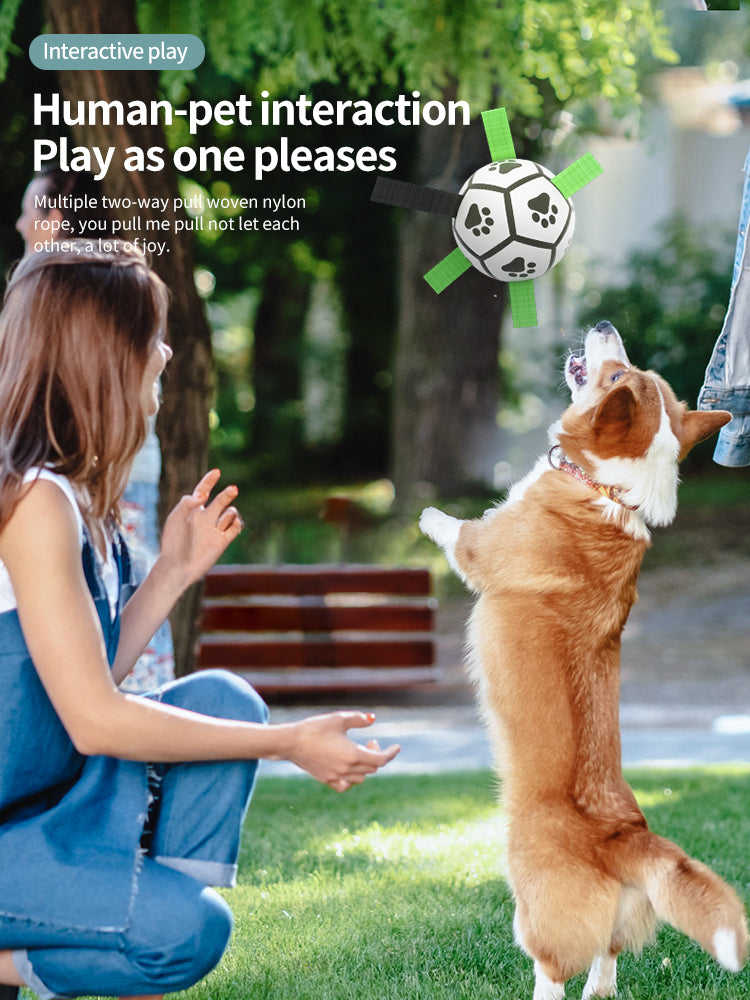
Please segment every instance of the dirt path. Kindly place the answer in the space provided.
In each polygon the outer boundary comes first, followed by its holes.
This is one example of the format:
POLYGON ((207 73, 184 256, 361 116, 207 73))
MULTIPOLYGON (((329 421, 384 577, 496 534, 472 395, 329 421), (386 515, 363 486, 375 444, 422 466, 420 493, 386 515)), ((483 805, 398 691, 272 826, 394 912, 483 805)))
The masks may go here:
MULTIPOLYGON (((723 553, 721 559, 708 565, 645 567, 639 582, 639 601, 633 609, 623 637, 622 664, 622 705, 678 707, 683 715, 699 717, 722 712, 750 714, 750 557, 723 553)), ((472 601, 461 599, 442 603, 438 613, 439 659, 446 681, 457 686, 456 700, 463 700, 462 648, 465 622, 472 601)))
POLYGON ((633 610, 623 637, 622 675, 622 702, 653 702, 694 707, 696 711, 717 707, 727 712, 750 713, 750 558, 730 558, 714 565, 686 569, 672 566, 644 572, 639 583, 640 600, 633 610))

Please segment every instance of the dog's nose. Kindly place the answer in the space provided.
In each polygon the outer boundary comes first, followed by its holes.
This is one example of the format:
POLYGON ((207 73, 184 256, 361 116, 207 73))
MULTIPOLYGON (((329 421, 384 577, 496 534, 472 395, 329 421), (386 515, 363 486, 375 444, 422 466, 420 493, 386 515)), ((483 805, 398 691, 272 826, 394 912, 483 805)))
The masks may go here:
POLYGON ((605 320, 598 323, 595 328, 596 332, 598 332, 607 335, 614 331, 614 326, 609 321, 605 320))

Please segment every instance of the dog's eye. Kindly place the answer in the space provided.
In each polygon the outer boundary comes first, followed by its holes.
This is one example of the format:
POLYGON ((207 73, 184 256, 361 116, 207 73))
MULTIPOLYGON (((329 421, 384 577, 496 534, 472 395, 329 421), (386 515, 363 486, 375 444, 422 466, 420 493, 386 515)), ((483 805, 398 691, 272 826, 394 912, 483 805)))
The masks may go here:
POLYGON ((617 382, 621 377, 625 375, 625 371, 618 371, 612 375, 611 380, 612 383, 617 382))

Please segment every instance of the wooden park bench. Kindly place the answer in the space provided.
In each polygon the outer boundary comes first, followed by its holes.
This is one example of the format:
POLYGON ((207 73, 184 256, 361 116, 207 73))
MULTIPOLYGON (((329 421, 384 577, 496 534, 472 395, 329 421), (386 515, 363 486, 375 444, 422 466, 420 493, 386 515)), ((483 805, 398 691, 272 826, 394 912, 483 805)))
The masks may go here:
POLYGON ((437 679, 434 636, 434 604, 430 573, 427 569, 393 568, 365 565, 327 564, 266 566, 220 565, 206 575, 197 668, 222 667, 242 675, 265 696, 291 693, 401 689, 433 684, 437 679))

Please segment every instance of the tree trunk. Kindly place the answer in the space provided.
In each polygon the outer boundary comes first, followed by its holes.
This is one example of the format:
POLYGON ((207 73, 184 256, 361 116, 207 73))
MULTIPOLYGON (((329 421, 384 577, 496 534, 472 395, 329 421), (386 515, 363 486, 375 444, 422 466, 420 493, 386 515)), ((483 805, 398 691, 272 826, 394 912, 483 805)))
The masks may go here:
MULTIPOLYGON (((392 452, 392 472, 400 508, 409 507, 424 482, 447 495, 486 478, 493 462, 499 397, 498 359, 501 323, 507 286, 481 275, 473 266, 438 296, 422 276, 456 247, 449 218, 413 211, 403 219, 400 244, 400 301, 396 352, 392 452)), ((416 181, 441 190, 457 191, 472 172, 491 160, 481 121, 465 129, 447 126, 421 128, 416 181)))
POLYGON ((303 416, 301 398, 301 383, 302 333, 309 296, 308 280, 302 280, 285 261, 280 261, 264 275, 261 297, 254 323, 253 374, 256 402, 252 416, 251 444, 253 456, 273 456, 267 471, 273 478, 281 469, 298 468, 305 460, 302 447, 303 433, 303 416))
MULTIPOLYGON (((85 146, 116 147, 115 157, 103 183, 107 196, 115 198, 167 198, 168 208, 124 209, 111 214, 124 220, 139 216, 143 222, 140 234, 167 244, 164 254, 154 257, 151 264, 170 289, 169 338, 175 354, 163 378, 163 403, 156 424, 162 451, 162 466, 160 512, 162 519, 184 493, 189 492, 206 470, 208 447, 208 416, 212 385, 212 362, 210 333, 203 306, 194 285, 191 239, 183 232, 175 236, 175 221, 187 218, 180 206, 176 176, 169 160, 162 171, 129 172, 123 166, 127 147, 168 149, 163 129, 160 125, 121 125, 74 126, 74 141, 85 146), (146 231, 148 218, 168 223, 167 227, 146 231)), ((118 34, 137 32, 134 0, 47 0, 46 13, 52 33, 118 34)), ((63 98, 68 100, 149 101, 158 99, 154 75, 146 71, 61 71, 58 77, 63 98)), ((201 589, 196 585, 180 600, 171 617, 177 674, 182 675, 192 667, 201 589)), ((137 234, 127 230, 121 234, 126 239, 137 234)))

